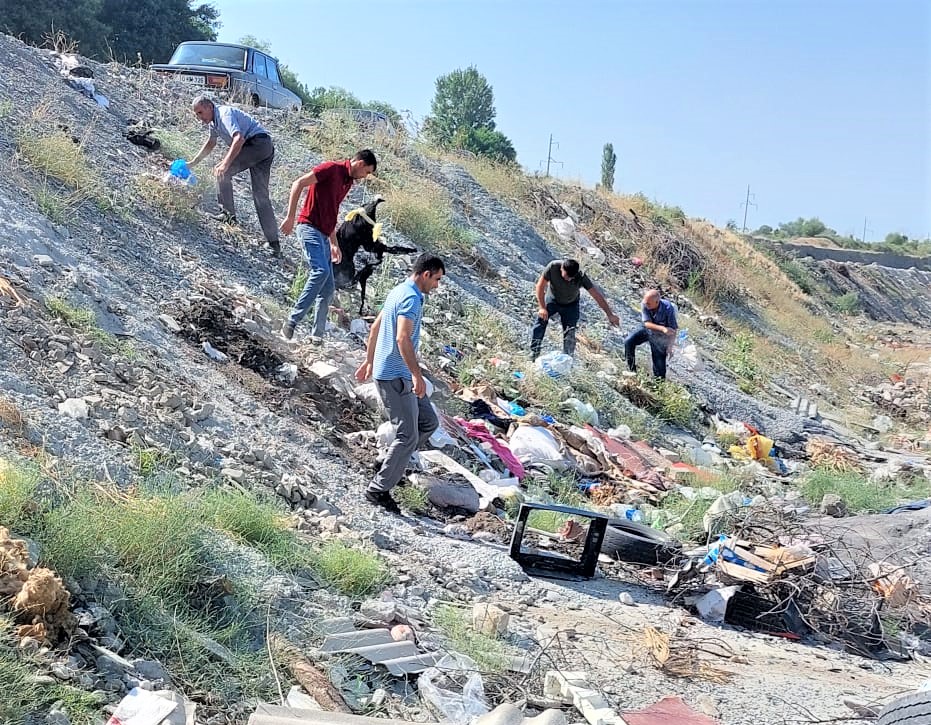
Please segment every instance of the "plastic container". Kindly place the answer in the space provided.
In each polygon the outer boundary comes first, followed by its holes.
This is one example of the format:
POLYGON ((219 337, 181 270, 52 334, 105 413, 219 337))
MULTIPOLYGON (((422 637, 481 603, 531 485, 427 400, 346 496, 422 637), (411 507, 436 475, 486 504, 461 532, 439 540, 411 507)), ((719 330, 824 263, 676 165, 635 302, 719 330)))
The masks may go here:
POLYGON ((688 329, 679 329, 677 336, 677 344, 681 346, 686 345, 688 338, 688 329))

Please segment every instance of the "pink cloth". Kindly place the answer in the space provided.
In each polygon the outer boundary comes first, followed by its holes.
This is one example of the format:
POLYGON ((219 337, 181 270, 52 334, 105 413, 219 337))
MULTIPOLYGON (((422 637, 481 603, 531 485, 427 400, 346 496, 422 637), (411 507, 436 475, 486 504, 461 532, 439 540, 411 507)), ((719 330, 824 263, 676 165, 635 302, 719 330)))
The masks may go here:
POLYGON ((490 434, 483 424, 475 423, 456 417, 456 421, 464 430, 469 437, 489 444, 493 451, 504 463, 513 476, 520 480, 526 475, 523 466, 506 445, 490 434))

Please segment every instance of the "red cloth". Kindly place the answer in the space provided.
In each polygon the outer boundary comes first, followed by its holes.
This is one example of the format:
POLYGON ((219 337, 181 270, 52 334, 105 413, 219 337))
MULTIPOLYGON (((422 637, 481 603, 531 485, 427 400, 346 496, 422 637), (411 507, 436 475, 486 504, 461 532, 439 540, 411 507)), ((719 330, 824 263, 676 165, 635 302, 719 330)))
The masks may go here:
POLYGON ((328 237, 336 230, 341 203, 348 193, 354 181, 350 174, 350 160, 339 162, 324 162, 312 169, 317 181, 309 187, 298 218, 298 223, 311 225, 328 237))
POLYGON ((493 451, 504 463, 513 476, 522 481, 525 475, 525 471, 522 465, 509 448, 489 433, 483 424, 473 423, 462 418, 455 418, 456 422, 462 427, 470 438, 474 438, 480 441, 489 443, 493 451))
POLYGON ((718 725, 717 721, 692 709, 678 697, 666 697, 647 708, 637 711, 624 711, 623 716, 623 721, 629 725, 718 725))

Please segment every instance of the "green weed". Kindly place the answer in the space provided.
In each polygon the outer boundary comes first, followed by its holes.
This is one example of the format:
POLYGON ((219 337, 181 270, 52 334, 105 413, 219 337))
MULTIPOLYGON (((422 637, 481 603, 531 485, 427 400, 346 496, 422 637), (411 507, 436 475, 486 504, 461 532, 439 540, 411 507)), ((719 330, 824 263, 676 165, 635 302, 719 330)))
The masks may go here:
POLYGON ((825 494, 831 493, 839 495, 852 513, 878 512, 893 506, 901 500, 922 498, 931 495, 931 486, 927 482, 916 479, 905 483, 881 482, 873 482, 863 475, 852 471, 841 471, 825 468, 816 468, 805 476, 801 486, 801 491, 808 502, 817 508, 825 494))
POLYGON ((388 582, 388 569, 377 554, 363 549, 350 546, 340 541, 328 541, 314 555, 314 569, 322 579, 345 594, 352 596, 361 597, 372 592, 388 582))
POLYGON ((467 614, 456 608, 449 606, 439 606, 433 614, 433 621, 449 639, 452 649, 469 657, 485 672, 494 673, 503 672, 506 664, 507 651, 505 645, 499 640, 475 631, 467 614))
POLYGON ((394 498, 399 505, 415 514, 420 515, 427 513, 430 509, 430 505, 428 493, 425 489, 415 485, 398 486, 394 490, 394 498))

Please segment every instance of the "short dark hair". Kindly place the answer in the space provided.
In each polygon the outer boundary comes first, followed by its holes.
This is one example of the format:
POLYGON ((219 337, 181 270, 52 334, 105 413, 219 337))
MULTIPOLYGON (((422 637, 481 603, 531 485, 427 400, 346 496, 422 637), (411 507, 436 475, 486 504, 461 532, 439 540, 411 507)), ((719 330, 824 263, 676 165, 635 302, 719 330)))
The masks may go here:
POLYGON ((425 272, 429 272, 434 273, 438 271, 446 272, 445 264, 439 256, 429 253, 421 253, 414 262, 413 273, 415 276, 425 272))
POLYGON ((570 258, 563 261, 561 267, 570 278, 575 278, 579 273, 580 269, 580 265, 578 261, 570 258))
POLYGON ((375 155, 372 150, 368 149, 358 151, 353 157, 352 161, 359 160, 363 161, 365 165, 373 167, 373 171, 377 171, 377 160, 375 155))

